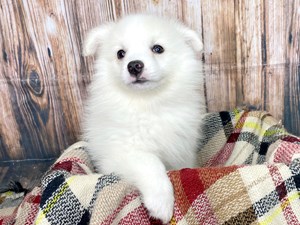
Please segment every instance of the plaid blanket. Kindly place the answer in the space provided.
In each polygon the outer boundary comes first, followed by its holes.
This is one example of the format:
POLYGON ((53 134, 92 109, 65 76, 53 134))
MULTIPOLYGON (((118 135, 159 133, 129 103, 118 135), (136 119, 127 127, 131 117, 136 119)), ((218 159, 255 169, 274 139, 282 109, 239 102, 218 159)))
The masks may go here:
MULTIPOLYGON (((195 169, 184 169, 177 171, 169 171, 168 175, 174 187, 175 197, 174 214, 170 224, 268 224, 300 224, 300 138, 288 134, 282 126, 268 113, 257 111, 252 112, 236 110, 232 112, 222 112, 208 114, 204 123, 205 136, 201 141, 198 155, 199 167, 195 169)), ((67 149, 44 176, 39 187, 34 188, 17 207, 0 207, 0 224, 101 224, 160 224, 160 222, 149 217, 141 201, 140 194, 136 189, 113 174, 105 175, 93 173, 93 166, 85 150, 85 142, 79 142, 67 149)))

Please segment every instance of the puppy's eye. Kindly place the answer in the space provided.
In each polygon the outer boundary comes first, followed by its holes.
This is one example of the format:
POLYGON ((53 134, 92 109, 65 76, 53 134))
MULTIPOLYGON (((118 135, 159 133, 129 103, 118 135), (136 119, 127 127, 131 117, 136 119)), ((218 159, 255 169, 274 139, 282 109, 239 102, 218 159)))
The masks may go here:
POLYGON ((118 51, 117 54, 118 59, 121 59, 125 57, 126 52, 122 49, 118 51))
POLYGON ((162 46, 158 45, 154 45, 152 48, 152 51, 155 53, 160 54, 164 52, 164 48, 162 46))

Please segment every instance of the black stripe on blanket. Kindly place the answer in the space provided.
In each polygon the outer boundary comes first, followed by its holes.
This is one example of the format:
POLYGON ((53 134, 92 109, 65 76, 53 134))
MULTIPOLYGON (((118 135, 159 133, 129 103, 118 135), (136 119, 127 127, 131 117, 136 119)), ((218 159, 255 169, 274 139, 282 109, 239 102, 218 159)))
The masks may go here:
POLYGON ((230 112, 226 111, 222 111, 220 112, 219 113, 220 117, 222 122, 222 124, 224 128, 224 132, 226 137, 227 137, 228 139, 231 134, 233 130, 233 128, 230 112))

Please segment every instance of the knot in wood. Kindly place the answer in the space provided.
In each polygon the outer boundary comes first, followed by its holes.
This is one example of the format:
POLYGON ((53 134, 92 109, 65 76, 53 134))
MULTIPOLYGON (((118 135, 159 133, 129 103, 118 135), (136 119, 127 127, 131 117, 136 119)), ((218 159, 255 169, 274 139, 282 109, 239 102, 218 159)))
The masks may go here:
POLYGON ((39 74, 38 73, 36 70, 30 70, 29 74, 28 75, 27 83, 31 90, 34 94, 39 96, 42 95, 43 90, 39 74))

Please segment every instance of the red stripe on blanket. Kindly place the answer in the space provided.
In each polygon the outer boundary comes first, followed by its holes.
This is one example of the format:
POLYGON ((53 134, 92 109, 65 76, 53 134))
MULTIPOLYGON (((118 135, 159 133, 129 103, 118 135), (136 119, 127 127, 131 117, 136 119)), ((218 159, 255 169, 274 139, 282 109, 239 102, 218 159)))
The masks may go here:
POLYGON ((175 221, 179 221, 183 219, 184 217, 184 216, 188 210, 189 209, 189 205, 187 204, 184 205, 184 207, 182 207, 181 203, 179 202, 181 201, 175 200, 174 210, 173 214, 173 218, 175 221), (181 208, 182 208, 188 208, 183 210, 185 210, 184 213, 182 212, 181 208))
POLYGON ((65 170, 69 172, 72 170, 72 163, 71 161, 68 161, 64 162, 59 162, 54 165, 52 169, 53 170, 65 170))
POLYGON ((76 162, 68 161, 61 161, 59 162, 58 162, 53 166, 52 170, 65 170, 71 173, 72 174, 86 174, 86 173, 82 167, 81 167, 80 163, 76 162))
POLYGON ((37 195, 39 196, 34 196, 33 201, 32 199, 32 203, 37 204, 39 204, 41 201, 41 195, 37 195))
POLYGON ((286 137, 285 137, 281 140, 288 142, 300 142, 300 138, 292 136, 288 136, 286 137))
MULTIPOLYGON (((138 191, 134 191, 125 195, 122 201, 114 211, 101 223, 103 225, 112 224, 117 217, 121 210, 127 205, 128 205, 138 197, 140 196, 138 191)), ((143 206, 142 208, 147 215, 147 212, 145 208, 143 206)), ((125 216, 127 216, 126 214, 125 216)))
POLYGON ((232 133, 229 137, 227 141, 227 143, 233 143, 237 142, 237 141, 239 137, 240 133, 232 133))
POLYGON ((275 189, 277 192, 279 200, 281 203, 281 208, 283 212, 285 218, 287 222, 287 224, 299 225, 300 224, 292 208, 287 195, 287 192, 283 177, 282 176, 280 172, 279 168, 273 165, 268 165, 268 168, 272 177, 273 182, 275 186, 275 189))
POLYGON ((170 171, 168 174, 173 185, 174 191, 175 201, 174 212, 174 216, 176 220, 176 221, 180 221, 184 216, 188 210, 190 206, 189 200, 188 200, 183 188, 180 175, 180 171, 178 170, 176 171, 170 171))
POLYGON ((201 180, 200 181, 199 172, 195 169, 182 169, 180 172, 180 176, 182 185, 186 196, 189 201, 190 204, 192 204, 195 199, 201 194, 203 193, 205 189, 203 184, 201 180))
POLYGON ((153 219, 153 223, 151 220, 151 223, 148 215, 147 212, 143 206, 139 206, 132 211, 130 212, 124 217, 120 220, 118 224, 123 225, 151 225, 159 225, 163 224, 158 220, 153 219))
POLYGON ((300 144, 298 144, 296 143, 283 141, 280 144, 277 148, 276 153, 275 151, 274 162, 277 163, 281 163, 290 164, 292 160, 292 158, 295 154, 300 153, 300 144))
POLYGON ((227 161, 231 154, 235 146, 235 143, 226 143, 222 149, 215 155, 209 160, 208 161, 205 165, 207 167, 219 166, 223 166, 226 161, 227 161))
POLYGON ((197 219, 197 224, 207 225, 218 224, 218 221, 211 203, 206 193, 202 193, 204 194, 199 195, 197 199, 195 200, 191 206, 191 208, 195 217, 196 221, 197 219))
POLYGON ((242 114, 239 120, 240 121, 237 121, 235 128, 235 130, 231 133, 240 133, 244 126, 244 124, 249 114, 249 112, 246 112, 242 114))
POLYGON ((71 162, 80 164, 84 164, 84 165, 88 166, 85 160, 82 159, 75 156, 73 157, 69 157, 63 158, 55 163, 55 164, 59 164, 65 162, 71 162))
POLYGON ((29 225, 34 224, 35 218, 39 210, 39 204, 31 204, 30 206, 30 210, 28 211, 26 221, 24 225, 29 225))

